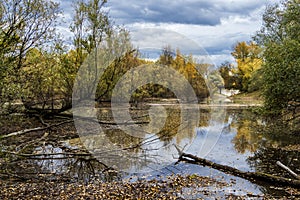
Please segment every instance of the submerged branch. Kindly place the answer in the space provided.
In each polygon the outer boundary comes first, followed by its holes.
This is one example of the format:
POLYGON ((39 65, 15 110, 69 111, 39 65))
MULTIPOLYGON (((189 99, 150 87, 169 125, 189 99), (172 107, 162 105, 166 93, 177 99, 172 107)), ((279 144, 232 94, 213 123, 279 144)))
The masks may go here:
POLYGON ((81 153, 83 152, 77 153, 66 153, 68 152, 62 153, 49 153, 33 154, 24 154, 15 152, 7 151, 1 151, 4 153, 10 154, 14 155, 28 158, 32 158, 37 159, 39 157, 43 157, 41 158, 46 159, 44 158, 50 156, 51 159, 55 158, 55 156, 79 156, 77 157, 82 156, 91 156, 91 153, 81 153))
POLYGON ((287 171, 287 172, 297 179, 300 180, 300 176, 293 171, 288 167, 284 165, 284 164, 279 161, 277 161, 276 164, 287 171))
POLYGON ((9 137, 22 135, 26 133, 37 131, 40 131, 45 130, 50 128, 55 127, 68 123, 73 122, 73 118, 72 120, 68 120, 54 124, 49 125, 44 127, 38 127, 30 129, 26 129, 19 131, 10 133, 6 135, 1 136, 1 138, 7 138, 9 137))
MULTIPOLYGON (((28 129, 26 129, 10 133, 6 135, 0 136, 0 138, 7 138, 9 137, 22 135, 30 132, 41 131, 46 130, 50 128, 62 125, 68 123, 72 122, 76 119, 71 119, 69 120, 68 120, 54 124, 48 125, 43 127, 39 127, 28 129)), ((83 117, 79 117, 81 118, 76 118, 79 119, 91 121, 94 121, 100 124, 109 125, 124 125, 141 124, 145 124, 149 122, 129 122, 119 123, 104 121, 99 121, 95 119, 91 118, 83 117)), ((42 123, 45 124, 47 123, 42 123)))

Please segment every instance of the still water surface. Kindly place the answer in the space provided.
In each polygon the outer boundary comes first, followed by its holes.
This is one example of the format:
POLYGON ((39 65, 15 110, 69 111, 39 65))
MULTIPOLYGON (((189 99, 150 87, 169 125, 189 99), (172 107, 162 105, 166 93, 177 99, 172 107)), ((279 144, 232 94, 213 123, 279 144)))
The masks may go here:
MULTIPOLYGON (((166 111, 157 113, 152 119, 147 108, 132 108, 130 113, 133 120, 141 122, 150 122, 150 128, 148 123, 139 125, 149 128, 144 129, 138 138, 125 134, 123 126, 109 125, 104 126, 102 135, 109 143, 104 143, 101 138, 88 135, 69 140, 60 141, 58 147, 53 144, 47 144, 42 147, 36 147, 33 152, 39 154, 68 152, 85 148, 93 148, 94 157, 66 158, 64 154, 49 156, 45 160, 40 157, 36 159, 24 160, 22 166, 32 166, 26 168, 33 173, 48 173, 61 176, 75 180, 82 180, 87 181, 91 179, 99 178, 105 181, 128 179, 132 181, 143 179, 164 179, 167 175, 180 174, 197 174, 211 177, 228 182, 230 186, 224 188, 220 191, 212 186, 211 190, 215 190, 219 196, 230 193, 245 195, 246 194, 254 194, 258 195, 265 194, 282 193, 265 183, 252 183, 243 179, 235 177, 207 167, 183 163, 175 164, 178 157, 177 147, 186 153, 190 153, 217 163, 234 167, 243 171, 256 171, 288 177, 290 177, 275 164, 277 160, 287 165, 299 174, 300 158, 299 151, 290 151, 291 147, 299 144, 299 137, 291 135, 285 127, 279 123, 269 122, 251 112, 252 108, 230 105, 217 106, 197 105, 190 105, 182 109, 178 105, 168 104, 154 104, 146 106, 163 106, 166 111), (126 149, 126 153, 110 148, 111 143, 121 149, 126 149), (120 173, 114 170, 107 170, 107 166, 116 169, 122 169, 120 173), (186 120, 182 115, 186 116, 192 120, 186 120), (200 113, 194 114, 195 110, 200 113), (196 117, 196 121, 191 118, 196 117)), ((98 112, 99 121, 107 121, 112 118, 112 112, 107 108, 100 108, 98 112)), ((23 170, 20 164, 13 167, 16 171, 23 170)))

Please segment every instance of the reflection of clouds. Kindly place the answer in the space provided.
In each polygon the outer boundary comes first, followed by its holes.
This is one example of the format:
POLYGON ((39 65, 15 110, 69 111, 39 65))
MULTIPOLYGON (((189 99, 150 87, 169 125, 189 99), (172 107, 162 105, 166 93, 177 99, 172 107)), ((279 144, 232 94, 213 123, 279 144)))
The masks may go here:
POLYGON ((52 173, 61 174, 68 172, 69 166, 71 162, 72 164, 73 159, 60 159, 64 157, 64 155, 60 154, 64 152, 63 151, 61 148, 57 147, 53 147, 53 146, 49 144, 49 145, 38 147, 34 150, 34 154, 55 154, 57 153, 58 155, 41 156, 47 158, 44 160, 37 160, 36 163, 40 166, 42 170, 48 171, 52 173), (49 159, 52 158, 54 159, 49 159))
POLYGON ((247 164, 246 159, 253 153, 247 152, 243 154, 238 154, 236 149, 232 142, 237 133, 235 128, 229 128, 232 124, 233 120, 231 116, 230 116, 225 122, 219 121, 215 121, 208 126, 202 127, 196 129, 197 133, 194 143, 198 144, 189 149, 189 152, 193 153, 200 157, 222 164, 232 166, 239 169, 244 170, 251 170, 247 164))
POLYGON ((188 150, 191 153, 203 158, 207 156, 214 148, 217 143, 220 139, 224 125, 225 127, 224 120, 226 115, 226 111, 223 107, 219 107, 217 108, 212 108, 210 111, 210 116, 208 124, 208 126, 202 127, 200 127, 195 130, 196 132, 196 137, 191 146, 188 150))
POLYGON ((211 125, 210 123, 210 126, 206 127, 197 128, 196 130, 197 134, 196 138, 194 141, 195 144, 197 144, 197 147, 193 149, 189 149, 189 151, 195 151, 196 154, 200 157, 206 157, 214 147, 219 139, 221 132, 222 128, 223 128, 222 124, 217 124, 211 125))

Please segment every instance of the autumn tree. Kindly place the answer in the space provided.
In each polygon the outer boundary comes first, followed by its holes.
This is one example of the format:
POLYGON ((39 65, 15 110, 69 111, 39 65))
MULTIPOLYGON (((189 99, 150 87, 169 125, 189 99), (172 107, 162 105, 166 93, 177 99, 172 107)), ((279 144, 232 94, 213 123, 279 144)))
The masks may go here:
POLYGON ((103 74, 97 87, 96 98, 98 101, 103 100, 109 100, 111 97, 112 91, 120 78, 129 70, 142 64, 142 62, 139 58, 139 52, 132 47, 128 31, 124 29, 114 29, 111 35, 112 37, 107 38, 108 49, 106 50, 110 56, 114 58, 113 62, 106 68, 103 74), (122 52, 122 49, 126 51, 122 52))
POLYGON ((159 63, 160 64, 169 66, 173 63, 174 57, 175 56, 174 51, 173 51, 171 46, 169 45, 168 45, 164 47, 158 61, 159 63))
MULTIPOLYGON (((193 88, 195 93, 199 99, 202 99, 207 97, 208 95, 208 91, 206 85, 206 83, 203 76, 198 68, 202 68, 202 65, 204 68, 205 63, 196 63, 193 57, 193 55, 185 55, 181 53, 179 49, 177 49, 175 54, 174 52, 170 46, 166 46, 163 50, 158 61, 159 64, 161 64, 169 66, 173 68, 177 71, 182 74, 192 87, 193 88)), ((165 90, 165 94, 163 94, 169 97, 175 95, 170 93, 170 91, 166 90, 165 90)), ((180 83, 178 83, 178 86, 180 86, 180 83)), ((163 92, 162 88, 160 91, 163 92)), ((182 88, 183 90, 186 88, 182 88)))
POLYGON ((264 49, 263 53, 264 63, 262 70, 263 81, 264 88, 263 93, 265 100, 265 108, 270 112, 276 115, 281 113, 283 109, 289 108, 296 111, 300 104, 300 89, 299 85, 300 79, 300 56, 300 22, 299 18, 300 12, 300 0, 287 0, 282 3, 270 6, 268 6, 263 16, 263 25, 260 31, 257 32, 255 39, 264 49))
POLYGON ((56 43, 48 48, 47 51, 44 49, 33 48, 26 54, 26 58, 24 61, 24 66, 22 69, 22 74, 21 78, 24 82, 23 92, 27 98, 23 98, 23 102, 27 109, 33 111, 37 111, 45 115, 52 114, 56 114, 71 108, 72 89, 77 70, 72 64, 75 58, 72 50, 68 52, 61 43, 56 43))
POLYGON ((194 58, 192 54, 188 55, 185 55, 181 54, 179 50, 177 50, 176 55, 173 66, 176 69, 182 74, 183 74, 188 81, 191 85, 194 90, 195 93, 199 99, 202 99, 208 97, 208 92, 206 82, 205 82, 203 74, 201 74, 200 69, 198 72, 198 68, 200 68, 205 67, 205 63, 197 63, 194 59, 194 58))
MULTIPOLYGON (((235 59, 237 64, 237 68, 235 72, 235 73, 238 77, 237 85, 240 90, 245 92, 249 91, 249 85, 251 84, 250 80, 255 72, 256 71, 261 68, 262 63, 262 59, 260 57, 261 48, 256 44, 252 41, 248 43, 244 41, 243 42, 239 42, 234 46, 234 50, 231 54, 235 59)), ((252 79, 254 82, 255 80, 252 79)))

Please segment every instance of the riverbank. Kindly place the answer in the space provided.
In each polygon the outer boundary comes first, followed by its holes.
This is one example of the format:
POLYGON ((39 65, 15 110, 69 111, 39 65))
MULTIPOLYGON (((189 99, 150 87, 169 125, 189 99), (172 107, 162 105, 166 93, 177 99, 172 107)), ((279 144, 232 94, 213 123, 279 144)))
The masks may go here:
POLYGON ((142 180, 134 182, 127 181, 97 182, 85 184, 86 183, 46 182, 26 182, 10 183, 6 181, 0 181, 0 190, 1 188, 0 199, 71 199, 208 199, 212 198, 221 199, 247 199, 251 198, 260 199, 272 198, 268 195, 256 195, 249 193, 245 195, 236 195, 225 191, 228 184, 208 177, 203 177, 195 175, 183 176, 178 175, 169 177, 165 180, 142 180))
POLYGON ((263 105, 263 98, 260 91, 254 91, 256 92, 246 93, 240 93, 229 97, 233 102, 234 103, 239 104, 237 103, 244 104, 250 104, 263 105))
MULTIPOLYGON (((57 182, 34 182, 30 181, 24 182, 12 183, 0 181, 0 188, 1 190, 0 199, 11 199, 15 198, 20 199, 69 199, 191 199, 189 198, 198 199, 206 199, 213 196, 225 186, 227 186, 227 184, 208 177, 203 177, 195 175, 191 175, 185 176, 177 175, 168 177, 164 180, 141 180, 133 182, 129 180, 106 182, 95 181, 91 183, 75 182, 77 183, 57 182)), ((237 197, 231 194, 226 194, 227 197, 237 197)))

